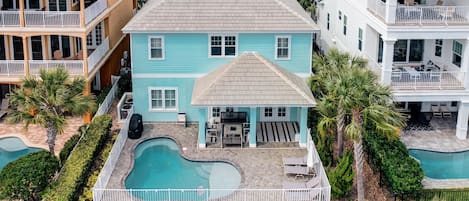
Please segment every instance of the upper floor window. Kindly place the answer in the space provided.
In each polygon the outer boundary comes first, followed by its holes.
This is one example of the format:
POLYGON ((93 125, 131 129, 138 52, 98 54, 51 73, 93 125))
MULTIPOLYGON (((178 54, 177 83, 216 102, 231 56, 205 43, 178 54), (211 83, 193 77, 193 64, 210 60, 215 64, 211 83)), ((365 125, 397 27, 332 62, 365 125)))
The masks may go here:
POLYGON ((443 40, 441 39, 436 39, 435 42, 435 56, 441 57, 442 56, 442 52, 443 40))
POLYGON ((327 13, 327 22, 326 27, 328 31, 330 28, 330 13, 327 13))
POLYGON ((177 89, 175 88, 149 88, 149 96, 150 110, 173 111, 177 110, 176 105, 177 107, 177 89))
POLYGON ((360 28, 359 27, 358 34, 358 48, 361 52, 362 51, 363 39, 363 30, 360 28))
POLYGON ((275 59, 290 59, 290 41, 291 37, 289 36, 276 36, 276 52, 275 59))
POLYGON ((233 35, 210 35, 210 56, 236 56, 237 50, 237 36, 233 35))
POLYGON ((273 115, 273 108, 271 107, 268 107, 264 108, 264 116, 267 117, 272 117, 273 115))
POLYGON ((161 36, 150 36, 149 39, 149 45, 148 43, 149 51, 149 59, 157 60, 161 60, 164 59, 164 38, 161 36))
POLYGON ((347 35, 347 17, 348 16, 344 15, 343 26, 343 34, 346 35, 347 35))
POLYGON ((462 44, 456 41, 453 41, 453 50, 452 63, 459 67, 461 67, 462 50, 463 47, 462 44))

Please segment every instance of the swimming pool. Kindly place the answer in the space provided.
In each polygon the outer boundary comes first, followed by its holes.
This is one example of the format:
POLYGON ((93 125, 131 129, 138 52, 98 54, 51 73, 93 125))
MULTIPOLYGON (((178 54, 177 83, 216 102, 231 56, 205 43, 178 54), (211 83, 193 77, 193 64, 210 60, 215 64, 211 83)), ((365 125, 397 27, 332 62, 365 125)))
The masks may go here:
MULTIPOLYGON (((166 138, 158 138, 145 141, 138 145, 134 152, 134 166, 131 172, 125 180, 125 185, 127 189, 198 189, 200 190, 186 192, 185 199, 194 200, 203 200, 207 198, 219 198, 230 194, 234 190, 222 190, 210 192, 210 195, 202 189, 237 189, 241 181, 241 176, 238 170, 231 164, 224 162, 203 162, 187 160, 180 155, 178 146, 172 139, 166 138)), ((132 194, 142 199, 153 200, 164 200, 168 199, 168 193, 164 193, 158 194, 155 199, 155 194, 151 195, 145 195, 145 193, 140 192, 132 194)))
POLYGON ((23 141, 19 138, 15 137, 8 137, 4 138, 0 138, 0 170, 7 164, 12 161, 15 160, 20 157, 30 153, 36 152, 42 149, 37 148, 34 148, 26 146, 23 141))
POLYGON ((462 152, 448 153, 437 152, 431 151, 411 149, 409 152, 410 155, 419 160, 422 167, 426 176, 430 178, 437 179, 469 179, 469 151, 462 152))

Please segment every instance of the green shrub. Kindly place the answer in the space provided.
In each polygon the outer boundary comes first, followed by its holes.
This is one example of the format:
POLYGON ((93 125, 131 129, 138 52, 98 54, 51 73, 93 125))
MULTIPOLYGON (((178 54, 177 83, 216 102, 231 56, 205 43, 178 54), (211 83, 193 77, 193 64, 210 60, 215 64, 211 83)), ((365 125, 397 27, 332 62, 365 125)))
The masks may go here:
POLYGON ((352 188, 353 184, 354 175, 352 166, 353 162, 353 154, 349 151, 345 151, 342 156, 343 157, 339 158, 337 166, 333 170, 329 169, 327 172, 328 177, 331 187, 331 193, 334 198, 341 198, 345 197, 349 195, 352 188))
POLYGON ((324 166, 332 166, 333 162, 333 151, 334 135, 328 134, 324 136, 320 135, 318 135, 318 137, 317 150, 322 162, 323 162, 324 166))
POLYGON ((13 200, 39 200, 42 192, 48 185, 51 179, 55 174, 59 168, 59 163, 56 157, 47 151, 41 151, 29 154, 7 164, 0 173, 0 200, 6 199, 13 200))
POLYGON ((60 164, 62 164, 63 165, 65 161, 66 160, 80 138, 80 135, 74 135, 65 143, 63 148, 59 154, 59 158, 60 164))
POLYGON ((52 201, 58 201, 75 200, 78 198, 79 190, 87 179, 92 165, 98 154, 101 150, 107 136, 108 136, 109 130, 112 124, 112 118, 108 115, 102 115, 94 118, 86 132, 76 147, 71 153, 64 165, 61 174, 58 179, 47 191, 43 196, 43 200, 52 201))
POLYGON ((108 87, 103 88, 100 93, 96 98, 96 105, 100 105, 102 102, 103 104, 103 102, 111 89, 112 86, 106 86, 108 87))
POLYGON ((393 193, 402 194, 420 191, 423 187, 421 182, 424 175, 423 171, 420 165, 417 161, 410 157, 406 146, 399 140, 390 140, 383 136, 375 134, 372 132, 365 136, 364 141, 364 146, 369 156, 374 167, 378 169, 382 174, 385 181, 393 193))

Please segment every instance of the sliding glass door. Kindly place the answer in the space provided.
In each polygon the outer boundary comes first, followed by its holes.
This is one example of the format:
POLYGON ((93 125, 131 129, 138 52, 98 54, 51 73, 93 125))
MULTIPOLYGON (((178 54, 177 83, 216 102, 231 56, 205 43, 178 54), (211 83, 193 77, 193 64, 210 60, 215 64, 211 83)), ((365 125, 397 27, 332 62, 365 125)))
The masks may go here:
POLYGON ((401 62, 405 63, 412 62, 419 62, 423 61, 424 47, 424 40, 397 40, 394 46, 394 56, 393 58, 394 62, 401 62))

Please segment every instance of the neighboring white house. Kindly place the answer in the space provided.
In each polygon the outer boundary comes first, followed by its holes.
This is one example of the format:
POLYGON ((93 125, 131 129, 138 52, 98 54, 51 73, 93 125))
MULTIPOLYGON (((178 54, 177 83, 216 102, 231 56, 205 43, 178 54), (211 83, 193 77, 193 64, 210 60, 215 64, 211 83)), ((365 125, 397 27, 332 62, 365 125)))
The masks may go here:
POLYGON ((380 78, 381 84, 390 85, 397 101, 403 110, 413 113, 417 111, 428 119, 433 115, 434 118, 445 118, 451 121, 450 116, 457 116, 456 136, 460 139, 467 139, 469 106, 469 1, 463 0, 317 0, 317 22, 321 29, 318 44, 324 50, 333 47, 347 51, 354 55, 363 56, 369 60, 369 66, 380 78))

